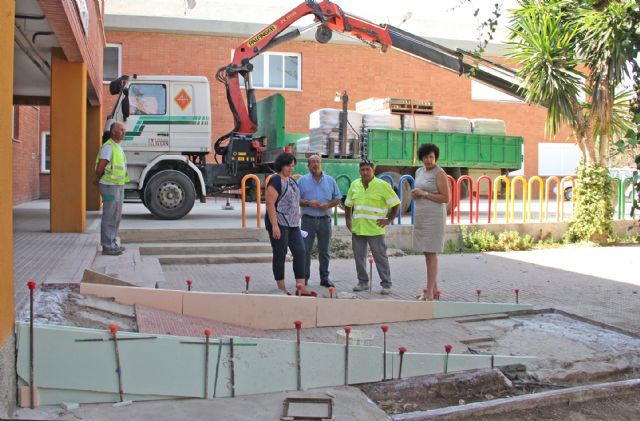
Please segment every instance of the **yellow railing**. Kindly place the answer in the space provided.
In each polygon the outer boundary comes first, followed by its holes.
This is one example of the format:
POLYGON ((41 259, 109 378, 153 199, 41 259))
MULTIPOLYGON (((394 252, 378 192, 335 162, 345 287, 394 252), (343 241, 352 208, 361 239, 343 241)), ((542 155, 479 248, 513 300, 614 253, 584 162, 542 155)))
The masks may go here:
POLYGON ((510 188, 510 180, 505 176, 502 175, 495 178, 493 184, 493 197, 494 201, 493 206, 493 219, 495 222, 497 218, 498 193, 500 189, 499 181, 504 181, 506 185, 505 198, 505 203, 506 207, 505 212, 505 220, 507 224, 509 221, 509 210, 510 188))
POLYGON ((529 179, 528 184, 528 202, 529 206, 528 209, 528 213, 531 220, 533 215, 531 208, 532 198, 533 184, 536 180, 538 182, 539 192, 538 196, 539 206, 539 222, 543 222, 543 197, 544 187, 543 180, 538 176, 534 176, 529 179))
POLYGON ((517 176, 511 180, 511 203, 510 208, 511 216, 511 220, 515 220, 515 216, 514 212, 515 206, 516 192, 515 190, 517 182, 520 181, 522 185, 523 193, 523 211, 522 215, 523 219, 523 223, 527 221, 527 183, 526 179, 522 176, 517 176))

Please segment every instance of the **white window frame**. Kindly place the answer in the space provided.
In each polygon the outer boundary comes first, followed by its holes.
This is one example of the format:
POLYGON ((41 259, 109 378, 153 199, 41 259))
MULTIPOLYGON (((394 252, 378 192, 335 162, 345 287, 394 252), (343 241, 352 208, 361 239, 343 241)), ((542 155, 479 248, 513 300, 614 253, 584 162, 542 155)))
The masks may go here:
MULTIPOLYGON (((122 75, 122 45, 120 44, 106 44, 105 49, 108 48, 117 48, 118 52, 118 66, 117 77, 123 76, 122 75)), ((103 70, 103 84, 107 84, 111 82, 110 81, 104 80, 104 67, 103 70)))
MULTIPOLYGON (((263 90, 292 91, 302 91, 302 64, 301 66, 302 56, 300 53, 286 52, 267 52, 262 54, 264 66, 263 73, 263 79, 267 84, 269 81, 269 58, 272 56, 286 57, 291 56, 297 57, 298 66, 297 70, 298 76, 297 80, 299 85, 295 88, 278 87, 260 86, 252 86, 253 88, 263 90)), ((241 85, 244 89, 244 81, 241 75, 240 79, 241 85)), ((283 68, 282 81, 284 87, 284 70, 283 68)), ((252 73, 255 73, 257 69, 254 69, 252 73)), ((233 57, 233 50, 232 55, 233 57)))
POLYGON ((50 169, 46 169, 45 167, 46 159, 46 147, 47 145, 46 138, 48 135, 50 140, 51 139, 50 134, 50 132, 46 132, 44 130, 41 134, 41 145, 40 149, 41 155, 41 159, 40 172, 43 174, 48 174, 50 173, 50 169))

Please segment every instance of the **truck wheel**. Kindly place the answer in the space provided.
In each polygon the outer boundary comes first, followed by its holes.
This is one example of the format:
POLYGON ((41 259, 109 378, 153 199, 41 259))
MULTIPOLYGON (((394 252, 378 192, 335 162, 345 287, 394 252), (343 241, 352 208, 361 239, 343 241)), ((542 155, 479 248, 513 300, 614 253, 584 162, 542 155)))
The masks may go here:
POLYGON ((153 215, 161 219, 172 220, 179 219, 188 214, 194 205, 196 195, 194 186, 192 182, 184 173, 174 170, 166 170, 157 173, 151 178, 145 188, 144 195, 145 198, 144 202, 153 215))
MULTIPOLYGON (((402 200, 399 211, 403 214, 409 213, 411 209, 411 185, 408 180, 404 179, 402 185, 402 200)), ((399 180, 401 176, 399 173, 392 171, 387 171, 377 176, 385 175, 389 175, 393 180, 394 186, 398 187, 397 186, 399 180)), ((398 188, 393 188, 399 196, 400 193, 398 188)))

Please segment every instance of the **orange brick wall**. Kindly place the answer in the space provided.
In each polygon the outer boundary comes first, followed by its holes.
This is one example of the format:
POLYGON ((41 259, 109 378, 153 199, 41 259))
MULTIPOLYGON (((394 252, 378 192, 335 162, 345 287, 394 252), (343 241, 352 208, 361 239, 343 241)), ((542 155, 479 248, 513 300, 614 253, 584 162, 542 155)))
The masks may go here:
MULTIPOLYGON (((506 120, 508 134, 523 136, 525 140, 525 174, 528 178, 537 172, 537 142, 546 140, 544 133, 545 108, 523 104, 476 101, 471 101, 471 80, 393 50, 383 54, 365 45, 323 44, 305 41, 284 43, 272 51, 300 53, 302 58, 302 91, 281 91, 286 100, 286 131, 291 132, 306 132, 308 128, 308 115, 318 108, 339 108, 333 100, 336 92, 347 90, 353 108, 356 101, 372 97, 402 97, 434 101, 436 114, 474 118, 494 118, 506 120)), ((203 75, 209 78, 211 85, 214 138, 230 130, 233 124, 227 104, 223 85, 214 79, 215 71, 229 62, 232 49, 243 40, 239 38, 210 36, 138 32, 107 31, 107 43, 122 44, 122 70, 124 74, 177 75, 203 75)), ((104 86, 105 113, 110 112, 115 100, 104 86)), ((257 90, 259 100, 278 91, 273 90, 257 90)), ((556 136, 559 142, 568 138, 569 132, 565 131, 556 136)))
POLYGON ((13 155, 13 195, 12 199, 14 205, 39 198, 40 194, 39 187, 40 153, 39 149, 40 145, 39 141, 38 120, 38 107, 28 106, 16 106, 14 109, 14 130, 13 155))

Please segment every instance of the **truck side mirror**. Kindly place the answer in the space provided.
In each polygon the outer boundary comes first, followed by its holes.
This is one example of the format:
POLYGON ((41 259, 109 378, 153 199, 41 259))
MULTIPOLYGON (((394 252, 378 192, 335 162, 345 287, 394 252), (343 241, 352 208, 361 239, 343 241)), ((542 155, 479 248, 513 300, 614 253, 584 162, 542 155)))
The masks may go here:
POLYGON ((124 120, 126 121, 126 120, 130 115, 130 106, 128 94, 128 88, 123 88, 123 93, 124 97, 121 103, 121 108, 124 120))

